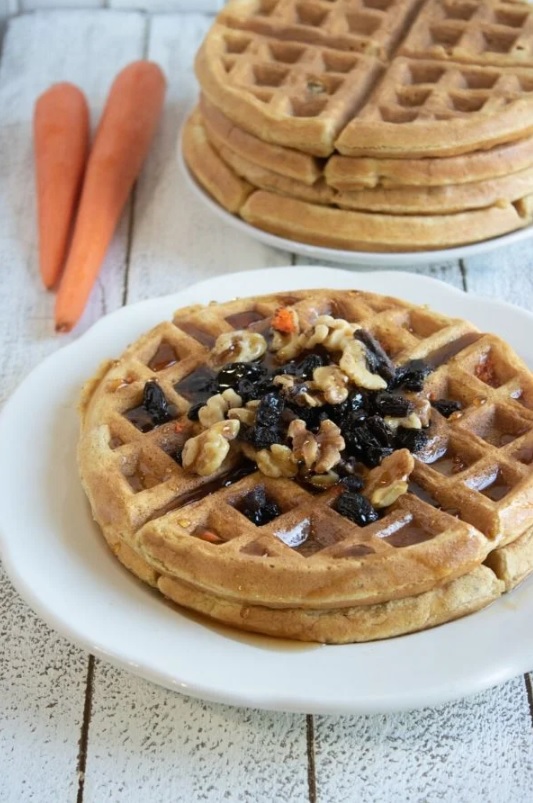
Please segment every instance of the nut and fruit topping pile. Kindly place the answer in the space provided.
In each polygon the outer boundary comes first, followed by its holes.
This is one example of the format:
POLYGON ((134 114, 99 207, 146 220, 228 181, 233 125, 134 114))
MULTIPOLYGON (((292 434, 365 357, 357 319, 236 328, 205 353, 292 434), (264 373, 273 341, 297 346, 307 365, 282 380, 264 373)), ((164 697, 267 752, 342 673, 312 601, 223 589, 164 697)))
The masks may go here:
POLYGON ((432 404, 446 418, 458 409, 459 403, 442 399, 430 402, 421 391, 432 368, 419 359, 396 366, 372 334, 352 323, 326 315, 318 316, 312 327, 301 331, 296 310, 283 307, 272 317, 268 333, 240 330, 219 335, 209 355, 211 392, 191 404, 187 417, 196 424, 195 434, 184 443, 180 461, 186 471, 207 477, 219 469, 231 450, 238 450, 268 477, 295 478, 321 490, 337 485, 343 488, 333 507, 341 514, 362 525, 377 519, 379 509, 391 505, 407 488, 414 461, 411 453, 421 452, 427 444, 432 404))

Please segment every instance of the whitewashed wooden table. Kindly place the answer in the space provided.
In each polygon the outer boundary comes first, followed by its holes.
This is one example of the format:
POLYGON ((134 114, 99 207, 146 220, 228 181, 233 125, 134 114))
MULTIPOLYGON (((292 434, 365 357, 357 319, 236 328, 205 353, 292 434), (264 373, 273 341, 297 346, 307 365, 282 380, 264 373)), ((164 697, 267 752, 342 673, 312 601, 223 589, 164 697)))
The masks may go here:
MULTIPOLYGON (((306 263, 292 254, 271 250, 226 227, 197 203, 184 185, 175 161, 176 133, 197 92, 191 68, 193 54, 211 19, 206 13, 147 14, 122 10, 112 9, 44 11, 17 15, 8 25, 0 67, 0 354, 2 399, 45 356, 76 337, 102 315, 130 302, 180 290, 196 280, 241 270, 306 263), (69 79, 82 87, 90 100, 92 116, 96 120, 113 76, 125 63, 144 56, 159 62, 169 79, 165 118, 148 162, 123 219, 81 326, 69 337, 52 334, 53 297, 42 290, 38 279, 31 141, 32 106, 37 94, 53 81, 69 79)), ((112 667, 74 647, 46 627, 22 601, 0 569, 0 802, 5 803, 121 802, 270 801, 393 803, 448 801, 452 803, 531 803, 533 799, 533 696, 530 675, 521 676, 469 700, 406 714, 334 717, 273 713, 202 702, 169 692, 112 667)), ((417 268, 417 272, 435 276, 464 290, 529 306, 533 301, 533 257, 527 244, 475 260, 417 268)))

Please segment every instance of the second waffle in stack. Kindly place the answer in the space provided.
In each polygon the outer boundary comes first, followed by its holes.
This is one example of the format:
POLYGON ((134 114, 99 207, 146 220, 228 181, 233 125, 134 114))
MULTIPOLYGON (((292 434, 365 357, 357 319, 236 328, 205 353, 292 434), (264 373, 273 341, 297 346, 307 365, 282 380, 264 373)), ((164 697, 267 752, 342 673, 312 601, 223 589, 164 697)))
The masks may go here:
POLYGON ((533 8, 521 3, 477 0, 232 0, 216 19, 197 56, 196 67, 202 91, 201 101, 185 127, 183 142, 184 157, 195 178, 225 208, 259 228, 298 241, 348 250, 399 251, 435 249, 484 240, 530 225, 533 215, 533 8))

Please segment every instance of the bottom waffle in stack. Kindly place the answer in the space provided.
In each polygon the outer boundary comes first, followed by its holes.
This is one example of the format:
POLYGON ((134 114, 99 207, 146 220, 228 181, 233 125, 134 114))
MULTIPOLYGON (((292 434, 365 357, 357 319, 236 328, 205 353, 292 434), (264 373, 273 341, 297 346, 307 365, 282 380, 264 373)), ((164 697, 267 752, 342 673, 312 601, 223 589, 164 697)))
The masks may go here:
POLYGON ((459 319, 452 319, 393 298, 355 291, 316 290, 277 294, 183 309, 132 344, 120 358, 104 365, 84 389, 79 454, 82 481, 96 519, 115 555, 128 569, 178 604, 244 630, 309 641, 341 643, 379 639, 432 627, 480 609, 520 582, 533 568, 533 376, 506 343, 459 319))
POLYGON ((228 211, 238 215, 253 226, 286 238, 315 245, 350 250, 381 251, 413 251, 441 249, 496 237, 528 225, 533 217, 533 140, 525 139, 489 150, 455 157, 418 159, 381 159, 333 155, 326 162, 306 153, 264 142, 232 124, 220 111, 204 99, 187 122, 183 134, 183 156, 195 179, 228 211))

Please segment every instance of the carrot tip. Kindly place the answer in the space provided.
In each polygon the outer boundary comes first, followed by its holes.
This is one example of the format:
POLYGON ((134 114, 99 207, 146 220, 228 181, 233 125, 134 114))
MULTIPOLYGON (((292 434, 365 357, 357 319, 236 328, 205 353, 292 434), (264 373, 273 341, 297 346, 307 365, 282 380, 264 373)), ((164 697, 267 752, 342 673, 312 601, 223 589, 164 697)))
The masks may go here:
POLYGON ((58 333, 66 333, 72 330, 72 325, 68 323, 56 323, 55 327, 55 331, 58 333))

